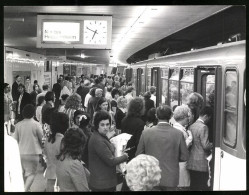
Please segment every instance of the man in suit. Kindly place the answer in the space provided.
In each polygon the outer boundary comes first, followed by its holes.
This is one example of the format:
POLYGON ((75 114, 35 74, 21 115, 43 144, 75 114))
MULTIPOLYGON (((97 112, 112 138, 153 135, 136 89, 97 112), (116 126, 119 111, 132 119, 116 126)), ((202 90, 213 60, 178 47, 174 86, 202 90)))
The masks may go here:
POLYGON ((18 86, 19 95, 17 101, 16 109, 17 113, 16 118, 17 122, 22 120, 23 119, 22 112, 23 109, 25 105, 30 104, 32 104, 31 98, 30 94, 25 91, 25 87, 21 82, 18 86))
POLYGON ((15 78, 17 80, 13 83, 12 88, 12 95, 13 101, 17 101, 18 99, 19 94, 18 87, 18 86, 21 82, 21 78, 18 74, 15 78))
POLYGON ((55 96, 55 107, 58 108, 60 103, 60 99, 59 101, 61 90, 61 79, 59 79, 58 78, 57 83, 54 84, 52 90, 54 92, 55 96))
POLYGON ((161 175, 161 179, 158 189, 164 191, 175 191, 177 186, 179 182, 179 162, 183 162, 188 160, 188 152, 187 148, 182 132, 170 126, 169 121, 172 115, 172 111, 170 107, 166 105, 163 105, 158 107, 156 111, 156 115, 158 119, 158 125, 155 126, 149 129, 145 129, 142 133, 136 152, 136 156, 140 154, 145 154, 153 156, 159 161, 160 167, 162 171, 161 175))
POLYGON ((84 107, 85 98, 87 94, 90 90, 90 82, 91 81, 87 80, 82 81, 84 80, 80 81, 80 86, 77 88, 76 93, 77 93, 81 96, 82 104, 84 107))

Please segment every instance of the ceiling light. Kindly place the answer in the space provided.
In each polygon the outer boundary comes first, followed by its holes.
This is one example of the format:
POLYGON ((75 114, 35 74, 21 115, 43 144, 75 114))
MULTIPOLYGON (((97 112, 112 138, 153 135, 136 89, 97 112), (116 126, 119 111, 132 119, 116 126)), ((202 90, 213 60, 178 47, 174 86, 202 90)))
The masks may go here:
POLYGON ((80 56, 81 58, 85 58, 87 57, 83 54, 81 54, 80 56))

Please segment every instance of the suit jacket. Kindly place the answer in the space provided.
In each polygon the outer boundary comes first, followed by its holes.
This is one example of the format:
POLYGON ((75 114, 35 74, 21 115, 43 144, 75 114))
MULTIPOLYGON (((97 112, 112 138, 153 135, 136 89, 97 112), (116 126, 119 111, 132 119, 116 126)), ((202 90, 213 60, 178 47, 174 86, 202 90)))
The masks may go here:
POLYGON ((145 129, 142 134, 137 148, 136 155, 143 154, 147 154, 153 156, 158 159, 160 167, 162 171, 161 176, 160 186, 171 187, 177 187, 179 180, 179 162, 183 162, 188 160, 188 152, 187 148, 182 132, 172 127, 166 123, 159 123, 158 125, 151 128, 145 129))
POLYGON ((208 153, 212 147, 212 144, 209 142, 208 137, 208 127, 201 121, 197 120, 195 123, 190 126, 190 128, 189 128, 192 134, 193 138, 192 146, 191 146, 189 159, 187 163, 187 169, 191 170, 204 172, 208 172, 208 162, 206 158, 208 155, 208 153))
MULTIPOLYGON (((25 105, 30 104, 32 104, 31 97, 29 93, 25 92, 24 91, 20 106, 20 113, 22 116, 22 111, 25 105)), ((16 110, 17 112, 18 108, 19 102, 20 93, 18 96, 16 107, 17 105, 16 110)))
POLYGON ((15 81, 12 86, 12 95, 13 101, 17 101, 20 94, 18 90, 18 83, 15 81))
POLYGON ((53 86, 53 89, 52 90, 55 94, 55 98, 58 99, 60 98, 61 86, 59 83, 55 83, 53 86))
POLYGON ((135 117, 127 117, 127 116, 123 118, 121 122, 121 132, 123 133, 127 133, 132 135, 131 139, 127 142, 127 144, 126 148, 130 148, 133 147, 131 150, 127 151, 127 152, 129 156, 129 160, 131 160, 135 157, 135 153, 139 142, 140 137, 145 125, 145 123, 141 118, 135 117))
POLYGON ((115 157, 114 155, 115 151, 114 147, 108 139, 107 137, 100 134, 96 131, 95 130, 90 138, 88 145, 89 166, 90 176, 90 185, 95 188, 98 189, 104 189, 111 188, 117 185, 116 166, 117 165, 127 160, 126 156, 115 157))

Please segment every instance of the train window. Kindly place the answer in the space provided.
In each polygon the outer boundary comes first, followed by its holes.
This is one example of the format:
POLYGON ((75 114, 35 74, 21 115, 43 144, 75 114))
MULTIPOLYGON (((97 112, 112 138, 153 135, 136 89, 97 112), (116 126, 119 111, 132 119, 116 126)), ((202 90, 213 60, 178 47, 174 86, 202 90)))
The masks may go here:
POLYGON ((194 83, 193 85, 194 79, 194 70, 192 69, 184 69, 183 72, 183 76, 181 80, 180 81, 180 105, 182 104, 186 104, 186 99, 189 94, 193 92, 194 88, 194 83))
POLYGON ((224 123, 224 140, 225 144, 230 145, 228 146, 234 147, 236 143, 237 125, 237 92, 238 94, 237 87, 237 74, 236 70, 228 70, 226 71, 225 84, 225 96, 224 123))
POLYGON ((208 75, 206 78, 206 97, 204 97, 205 101, 207 106, 211 106, 213 109, 214 105, 215 91, 215 75, 208 75))
POLYGON ((147 91, 149 91, 151 86, 151 68, 147 68, 147 91))
MULTIPOLYGON (((133 73, 134 85, 135 90, 133 91, 137 92, 137 69, 134 69, 133 73)), ((135 96, 137 95, 136 93, 135 96)))
POLYGON ((162 68, 161 71, 161 75, 162 91, 162 104, 166 104, 168 97, 167 98, 168 94, 168 68, 162 68))
POLYGON ((171 70, 172 72, 171 76, 169 80, 169 93, 170 91, 169 95, 170 105, 173 110, 174 110, 174 109, 178 104, 178 94, 179 78, 179 69, 173 69, 171 70))

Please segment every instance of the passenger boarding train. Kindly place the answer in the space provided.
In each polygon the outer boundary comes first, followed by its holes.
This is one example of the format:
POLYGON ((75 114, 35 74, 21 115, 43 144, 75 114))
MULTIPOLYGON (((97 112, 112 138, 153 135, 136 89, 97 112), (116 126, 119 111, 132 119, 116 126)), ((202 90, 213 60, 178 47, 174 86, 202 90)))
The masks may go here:
POLYGON ((198 92, 204 97, 204 105, 210 105, 213 109, 213 119, 209 125, 210 133, 209 141, 213 142, 214 147, 212 154, 214 165, 211 171, 212 175, 211 186, 213 190, 246 190, 246 78, 246 54, 245 56, 246 41, 237 41, 239 42, 228 43, 201 49, 156 58, 139 62, 134 64, 125 70, 126 77, 127 81, 132 81, 136 89, 136 95, 138 96, 149 90, 150 86, 156 86, 157 92, 156 105, 165 104, 169 105, 173 108, 186 102, 186 97, 192 92, 198 92))

